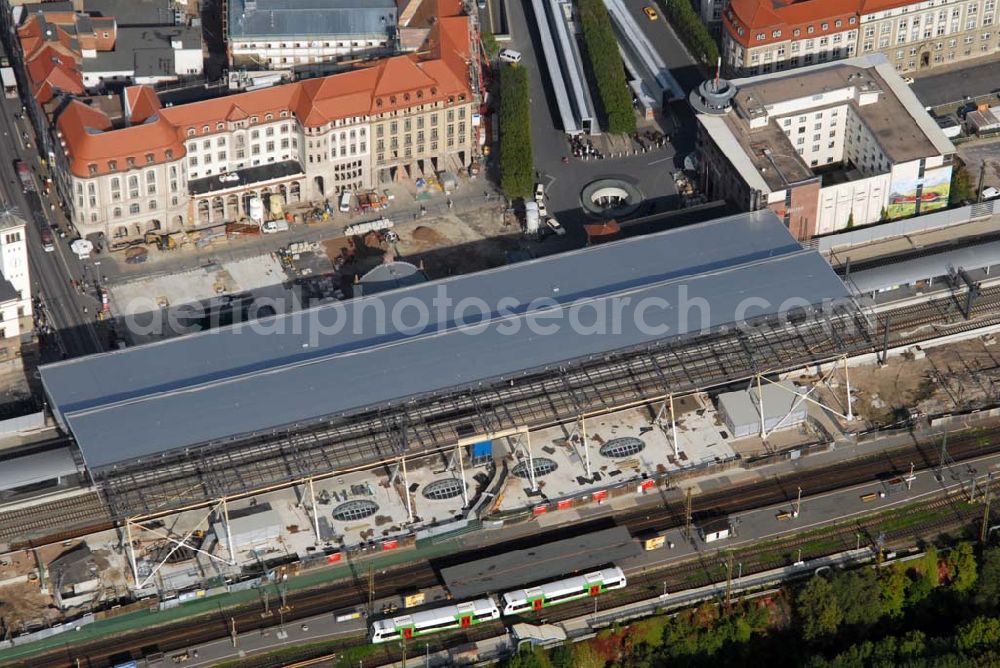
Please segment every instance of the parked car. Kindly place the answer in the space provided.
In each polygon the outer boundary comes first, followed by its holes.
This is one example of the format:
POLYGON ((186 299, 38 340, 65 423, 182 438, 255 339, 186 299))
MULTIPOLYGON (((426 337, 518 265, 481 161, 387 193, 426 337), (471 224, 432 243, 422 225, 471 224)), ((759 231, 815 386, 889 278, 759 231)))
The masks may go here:
POLYGON ((1000 189, 991 186, 983 189, 981 195, 981 201, 987 201, 992 200, 1000 198, 1000 189))
POLYGON ((646 6, 642 9, 650 21, 657 21, 659 17, 657 12, 655 8, 651 6, 646 6))
POLYGON ((544 198, 545 193, 544 188, 544 184, 540 183, 536 183, 535 189, 534 198, 536 202, 541 202, 544 198))
POLYGON ((498 57, 500 61, 515 64, 520 63, 522 57, 521 53, 515 50, 505 48, 499 52, 498 57))

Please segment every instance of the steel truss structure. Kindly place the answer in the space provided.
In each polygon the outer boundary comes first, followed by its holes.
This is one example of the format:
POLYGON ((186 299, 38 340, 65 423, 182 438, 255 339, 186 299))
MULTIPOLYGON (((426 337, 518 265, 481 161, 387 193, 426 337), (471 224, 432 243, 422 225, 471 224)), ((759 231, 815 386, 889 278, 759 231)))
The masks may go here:
POLYGON ((232 499, 331 475, 448 447, 477 434, 493 434, 515 425, 535 429, 575 420, 581 415, 709 388, 822 363, 873 349, 872 324, 856 306, 836 308, 833 313, 804 313, 796 324, 771 318, 682 338, 667 338, 659 344, 592 357, 561 366, 527 371, 522 376, 433 395, 410 397, 404 402, 347 415, 330 416, 318 424, 297 425, 243 439, 214 442, 144 461, 142 466, 113 466, 90 474, 105 496, 116 519, 148 517, 182 509, 206 506, 221 498, 232 499))

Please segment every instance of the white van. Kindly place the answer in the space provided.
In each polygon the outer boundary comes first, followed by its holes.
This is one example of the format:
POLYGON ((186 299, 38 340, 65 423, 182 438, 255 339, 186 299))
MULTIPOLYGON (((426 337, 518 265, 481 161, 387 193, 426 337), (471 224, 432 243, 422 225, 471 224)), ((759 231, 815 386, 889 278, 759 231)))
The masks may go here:
POLYGON ((350 212, 351 194, 349 191, 344 191, 341 196, 339 207, 339 212, 346 213, 350 212))
POLYGON ((498 56, 500 61, 516 64, 521 61, 522 56, 520 52, 510 49, 504 49, 500 51, 498 56))

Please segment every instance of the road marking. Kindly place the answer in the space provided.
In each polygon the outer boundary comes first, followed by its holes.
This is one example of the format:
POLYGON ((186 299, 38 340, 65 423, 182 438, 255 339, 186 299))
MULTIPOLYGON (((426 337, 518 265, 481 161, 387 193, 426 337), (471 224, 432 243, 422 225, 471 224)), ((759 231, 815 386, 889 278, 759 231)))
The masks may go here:
POLYGON ((671 160, 673 159, 673 156, 664 158, 648 163, 649 166, 653 165, 671 160))

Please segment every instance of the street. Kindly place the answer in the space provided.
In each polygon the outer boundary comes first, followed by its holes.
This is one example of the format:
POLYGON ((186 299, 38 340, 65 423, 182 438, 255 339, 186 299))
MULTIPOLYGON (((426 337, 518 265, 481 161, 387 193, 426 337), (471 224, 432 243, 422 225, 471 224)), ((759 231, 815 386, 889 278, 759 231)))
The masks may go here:
MULTIPOLYGON (((33 297, 40 298, 49 323, 55 330, 52 345, 42 345, 42 362, 51 361, 62 356, 73 357, 102 351, 103 346, 94 323, 98 302, 94 295, 86 296, 79 294, 70 283, 71 278, 78 280, 84 276, 84 267, 70 251, 66 240, 56 237, 55 252, 45 252, 42 248, 39 228, 34 219, 34 208, 51 223, 54 230, 58 229, 54 216, 61 213, 47 210, 49 200, 40 192, 41 200, 26 197, 17 179, 13 161, 19 158, 37 170, 39 163, 34 134, 26 119, 17 120, 13 114, 20 112, 20 101, 16 99, 4 99, 0 106, 0 128, 3 134, 0 140, 1 151, 9 158, 3 162, 4 178, 0 182, 6 205, 14 208, 27 223, 28 255, 33 297), (27 132, 31 148, 26 148, 22 134, 27 132)), ((36 187, 41 188, 42 184, 36 173, 36 187)))
MULTIPOLYGON (((594 222, 581 208, 580 197, 584 185, 601 178, 622 179, 634 185, 648 202, 661 212, 677 208, 677 198, 670 172, 678 168, 677 161, 694 147, 694 134, 689 132, 693 119, 685 101, 677 104, 669 111, 667 119, 658 118, 675 143, 637 155, 586 161, 573 158, 566 165, 561 160, 570 153, 569 142, 558 121, 558 112, 549 85, 547 70, 542 59, 537 27, 530 4, 523 0, 511 0, 508 4, 511 39, 510 47, 523 53, 521 66, 529 70, 529 92, 531 100, 531 131, 534 161, 539 180, 546 184, 551 210, 578 246, 583 237, 582 225, 594 222)), ((701 74, 663 18, 653 23, 642 13, 641 5, 635 4, 631 9, 681 85, 687 90, 701 82, 701 74)), ((616 136, 611 142, 611 150, 622 151, 633 145, 616 136)))
POLYGON ((1000 63, 992 61, 959 69, 916 78, 911 88, 925 106, 936 106, 959 102, 965 99, 965 96, 975 97, 987 94, 1000 92, 1000 78, 998 74, 1000 63))

